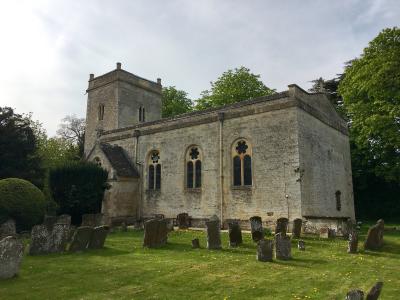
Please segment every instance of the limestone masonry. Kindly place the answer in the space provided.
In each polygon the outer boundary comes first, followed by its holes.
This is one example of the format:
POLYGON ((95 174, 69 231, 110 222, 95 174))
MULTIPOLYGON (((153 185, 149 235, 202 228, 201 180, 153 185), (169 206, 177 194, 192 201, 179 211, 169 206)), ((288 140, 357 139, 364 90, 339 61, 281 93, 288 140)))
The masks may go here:
POLYGON ((344 228, 348 218, 355 220, 349 142, 347 124, 337 113, 327 97, 323 93, 310 94, 294 84, 288 86, 288 91, 244 101, 218 108, 189 113, 166 119, 161 119, 161 106, 162 88, 160 79, 155 82, 141 78, 122 69, 118 62, 117 68, 109 73, 96 77, 91 73, 88 88, 85 149, 86 159, 97 163, 109 171, 109 182, 112 187, 106 191, 102 208, 105 218, 110 222, 119 221, 129 223, 140 221, 162 214, 168 219, 175 218, 180 213, 188 213, 192 219, 192 226, 205 226, 205 220, 216 214, 223 224, 232 219, 238 219, 244 227, 249 226, 248 219, 253 216, 260 216, 266 225, 272 227, 278 218, 288 218, 290 227, 294 219, 301 218, 306 230, 315 231, 323 225, 335 229, 344 228))

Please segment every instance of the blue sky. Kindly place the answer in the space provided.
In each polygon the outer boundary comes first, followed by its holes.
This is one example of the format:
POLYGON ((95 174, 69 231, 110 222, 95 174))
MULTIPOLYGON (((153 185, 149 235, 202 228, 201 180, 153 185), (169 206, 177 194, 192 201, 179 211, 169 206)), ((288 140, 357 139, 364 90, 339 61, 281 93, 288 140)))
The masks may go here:
POLYGON ((50 135, 54 134, 61 119, 69 114, 85 117, 87 81, 90 73, 100 75, 115 68, 115 63, 120 60, 123 68, 142 77, 154 80, 158 77, 162 78, 163 85, 173 85, 188 92, 191 98, 196 99, 201 91, 209 88, 209 82, 215 80, 223 71, 244 65, 254 73, 259 74, 266 85, 279 91, 286 89, 288 84, 296 83, 306 89, 310 87, 310 80, 320 77, 330 78, 343 71, 343 63, 361 54, 362 50, 383 28, 400 26, 400 4, 399 0, 287 1, 196 1, 192 0, 148 1, 41 1, 17 1, 0 0, 0 106, 10 106, 20 113, 33 112, 33 118, 41 121, 50 135))

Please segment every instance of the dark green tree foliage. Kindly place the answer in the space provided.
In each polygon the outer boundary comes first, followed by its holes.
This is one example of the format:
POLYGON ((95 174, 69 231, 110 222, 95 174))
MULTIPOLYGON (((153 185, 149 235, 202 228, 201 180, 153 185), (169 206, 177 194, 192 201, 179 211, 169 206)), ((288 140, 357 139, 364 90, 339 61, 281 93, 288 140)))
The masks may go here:
POLYGON ((32 226, 41 222, 45 214, 46 204, 45 198, 42 192, 35 186, 26 180, 14 178, 9 178, 0 180, 0 224, 10 218, 15 219, 18 231, 25 230, 30 230, 32 226))
POLYGON ((63 214, 71 214, 73 224, 80 224, 82 214, 91 213, 99 213, 101 210, 101 204, 107 184, 107 171, 93 163, 89 162, 70 162, 54 168, 49 171, 48 182, 48 187, 51 198, 58 204, 58 213, 63 214))
POLYGON ((252 74, 249 69, 242 66, 233 70, 229 70, 223 73, 215 82, 211 82, 211 89, 202 92, 202 97, 197 101, 196 108, 198 110, 221 106, 257 97, 269 95, 274 93, 274 91, 266 86, 264 84, 260 79, 260 75, 252 74))
POLYGON ((193 102, 188 97, 186 92, 182 90, 178 90, 173 86, 168 87, 164 87, 162 90, 162 117, 165 118, 171 117, 188 112, 192 111, 193 107, 193 102))
MULTIPOLYGON (((325 93, 338 112, 342 117, 347 118, 342 97, 339 95, 338 90, 339 84, 344 74, 338 74, 336 78, 326 80, 321 77, 318 79, 312 80, 313 86, 309 90, 310 92, 317 93, 325 93)), ((348 65, 351 63, 349 61, 348 65)))
POLYGON ((396 28, 385 29, 365 48, 361 57, 354 59, 350 65, 345 68, 344 77, 339 86, 339 91, 344 100, 347 112, 351 120, 351 126, 352 138, 358 149, 369 152, 365 157, 374 161, 369 163, 376 175, 384 178, 388 181, 400 181, 400 29, 396 28))
POLYGON ((8 107, 0 107, 0 179, 13 177, 26 179, 42 189, 43 185, 44 171, 41 165, 41 160, 39 155, 37 155, 38 143, 38 139, 35 134, 38 124, 32 121, 29 115, 27 116, 16 114, 12 108, 8 107))

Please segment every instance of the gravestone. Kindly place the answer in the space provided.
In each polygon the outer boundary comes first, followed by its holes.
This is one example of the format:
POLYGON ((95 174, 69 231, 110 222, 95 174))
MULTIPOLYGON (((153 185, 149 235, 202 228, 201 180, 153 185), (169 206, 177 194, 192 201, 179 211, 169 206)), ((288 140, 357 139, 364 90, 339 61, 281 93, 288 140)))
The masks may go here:
POLYGON ((297 239, 300 238, 301 234, 302 226, 302 219, 298 218, 293 221, 292 237, 297 239))
POLYGON ((320 238, 328 239, 329 238, 334 238, 336 236, 335 231, 336 230, 327 227, 324 227, 320 228, 320 235, 319 233, 320 238))
POLYGON ((286 260, 291 259, 291 241, 289 237, 281 232, 275 235, 275 253, 276 259, 286 260))
POLYGON ((349 238, 349 234, 353 232, 355 229, 354 223, 353 222, 351 218, 348 218, 346 221, 345 225, 345 229, 343 231, 343 236, 346 240, 347 239, 349 238))
POLYGON ((95 214, 83 214, 82 217, 82 221, 81 225, 82 227, 86 226, 95 227, 103 225, 103 214, 99 213, 95 214))
POLYGON ((14 236, 9 236, 0 240, 0 279, 6 279, 11 278, 18 274, 21 262, 23 257, 24 247, 23 242, 14 236))
POLYGON ((358 245, 358 233, 355 231, 353 231, 349 233, 348 238, 348 248, 347 252, 350 253, 357 253, 358 245))
POLYGON ((258 242, 260 240, 264 238, 264 234, 261 217, 257 216, 254 216, 250 218, 251 231, 252 239, 254 242, 258 242))
POLYGON ((377 300, 379 297, 383 286, 383 282, 377 282, 371 289, 367 295, 366 298, 366 300, 377 300))
POLYGON ((56 223, 59 224, 71 225, 71 216, 67 214, 64 214, 59 216, 58 215, 56 223))
POLYGON ((87 226, 82 226, 77 228, 72 239, 69 250, 71 252, 75 252, 82 251, 86 250, 91 239, 94 230, 93 227, 87 226))
POLYGON ((64 252, 69 239, 69 232, 70 226, 66 224, 60 224, 56 223, 53 227, 50 234, 48 236, 48 253, 59 253, 64 252))
POLYGON ((192 240, 192 248, 195 249, 200 248, 200 245, 199 240, 200 239, 196 238, 192 240))
POLYGON ((190 218, 188 214, 186 213, 182 213, 178 214, 176 219, 177 223, 179 229, 188 229, 190 226, 190 218))
POLYGON ((143 247, 153 248, 160 247, 166 244, 167 243, 168 231, 166 219, 149 219, 151 220, 147 220, 144 224, 144 232, 143 247))
POLYGON ((377 224, 368 229, 367 237, 365 241, 364 246, 365 249, 374 250, 379 250, 383 245, 384 220, 380 219, 381 220, 378 220, 377 224))
POLYGON ((36 225, 32 228, 31 235, 31 240, 30 244, 29 253, 31 255, 35 255, 46 254, 50 253, 50 249, 51 245, 50 242, 51 230, 49 230, 48 226, 42 224, 40 225, 36 225))
POLYGON ((303 240, 299 240, 298 243, 298 249, 301 251, 305 251, 305 242, 303 240))
POLYGON ((232 220, 228 222, 228 223, 229 243, 230 247, 236 247, 241 244, 242 244, 242 235, 241 228, 239 222, 235 220, 232 220))
POLYGON ((278 220, 277 218, 277 222, 275 230, 275 234, 279 233, 283 233, 285 236, 287 232, 288 223, 288 219, 286 218, 279 218, 278 220))
POLYGON ((10 236, 15 236, 16 234, 16 225, 14 220, 13 219, 9 219, 0 225, 0 240, 3 238, 10 236))
POLYGON ((364 292, 360 290, 352 290, 348 292, 345 299, 348 300, 364 300, 364 292))
POLYGON ((220 226, 220 222, 218 218, 217 217, 213 217, 208 221, 206 221, 207 242, 207 248, 210 249, 221 249, 221 243, 220 226))
POLYGON ((121 231, 123 232, 127 232, 128 230, 128 228, 126 222, 122 222, 121 227, 121 231))
POLYGON ((109 231, 109 227, 107 225, 103 225, 94 228, 93 231, 88 247, 90 249, 100 249, 104 247, 104 245, 107 235, 109 231))
POLYGON ((256 257, 258 261, 260 261, 264 262, 269 261, 271 262, 273 259, 273 241, 271 240, 267 240, 261 239, 263 240, 258 241, 257 246, 257 253, 256 257))

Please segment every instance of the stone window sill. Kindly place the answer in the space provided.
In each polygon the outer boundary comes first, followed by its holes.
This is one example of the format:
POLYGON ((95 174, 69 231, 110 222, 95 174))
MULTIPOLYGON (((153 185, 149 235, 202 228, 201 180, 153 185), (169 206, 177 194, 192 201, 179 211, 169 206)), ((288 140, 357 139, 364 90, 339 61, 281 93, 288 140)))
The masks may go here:
POLYGON ((201 191, 201 188, 185 188, 185 192, 190 193, 201 193, 202 189, 201 191))
POLYGON ((240 190, 249 191, 253 189, 253 186, 251 185, 245 185, 243 186, 231 186, 231 189, 234 190, 240 190))

